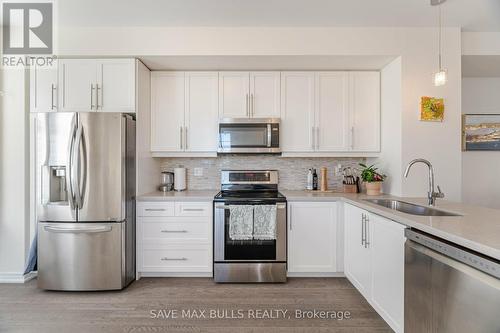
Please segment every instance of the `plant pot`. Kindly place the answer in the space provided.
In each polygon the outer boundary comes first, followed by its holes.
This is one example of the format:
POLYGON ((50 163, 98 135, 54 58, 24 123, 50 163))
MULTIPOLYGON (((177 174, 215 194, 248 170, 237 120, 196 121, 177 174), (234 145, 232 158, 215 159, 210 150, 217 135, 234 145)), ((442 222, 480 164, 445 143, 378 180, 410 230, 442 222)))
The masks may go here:
POLYGON ((374 182, 367 182, 365 183, 367 192, 367 195, 380 195, 381 193, 381 187, 382 183, 381 181, 378 181, 374 182))

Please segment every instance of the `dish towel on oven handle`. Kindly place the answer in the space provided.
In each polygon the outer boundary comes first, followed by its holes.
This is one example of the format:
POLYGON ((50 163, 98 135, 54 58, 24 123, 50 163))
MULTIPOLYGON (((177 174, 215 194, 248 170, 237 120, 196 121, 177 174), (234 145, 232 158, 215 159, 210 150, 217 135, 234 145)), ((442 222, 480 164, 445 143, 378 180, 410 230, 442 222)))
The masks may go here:
POLYGON ((253 206, 249 205, 230 205, 229 208, 230 212, 229 227, 229 238, 232 240, 253 240, 253 233, 254 211, 253 206))
POLYGON ((276 240, 276 205, 254 205, 254 215, 253 238, 256 240, 276 240))

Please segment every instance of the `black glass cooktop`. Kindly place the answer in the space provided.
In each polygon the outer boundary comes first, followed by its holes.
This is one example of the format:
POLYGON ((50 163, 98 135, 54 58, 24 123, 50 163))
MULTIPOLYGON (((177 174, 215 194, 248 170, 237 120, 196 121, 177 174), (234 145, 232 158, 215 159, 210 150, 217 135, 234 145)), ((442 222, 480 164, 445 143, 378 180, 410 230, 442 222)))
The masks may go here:
POLYGON ((213 198, 217 201, 242 201, 253 200, 251 201, 260 200, 287 201, 284 195, 277 191, 221 191, 213 198))

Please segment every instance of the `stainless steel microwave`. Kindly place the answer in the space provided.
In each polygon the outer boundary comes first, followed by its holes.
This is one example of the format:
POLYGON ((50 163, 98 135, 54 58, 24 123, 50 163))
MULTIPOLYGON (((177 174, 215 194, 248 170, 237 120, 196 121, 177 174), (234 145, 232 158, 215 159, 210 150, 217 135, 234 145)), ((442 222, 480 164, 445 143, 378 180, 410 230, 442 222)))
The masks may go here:
POLYGON ((218 152, 221 153, 281 153, 279 142, 280 130, 280 119, 276 118, 224 118, 219 120, 219 131, 218 135, 219 139, 218 152))

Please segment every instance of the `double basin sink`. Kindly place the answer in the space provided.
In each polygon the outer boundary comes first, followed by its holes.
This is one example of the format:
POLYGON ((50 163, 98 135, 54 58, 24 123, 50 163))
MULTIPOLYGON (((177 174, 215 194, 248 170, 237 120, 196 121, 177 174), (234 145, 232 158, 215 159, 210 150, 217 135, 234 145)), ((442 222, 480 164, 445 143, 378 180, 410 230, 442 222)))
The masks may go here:
POLYGON ((389 199, 364 199, 365 201, 384 207, 401 212, 413 215, 426 216, 462 216, 458 214, 440 210, 431 207, 418 205, 397 200, 389 199))

